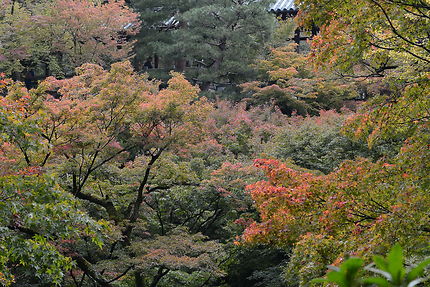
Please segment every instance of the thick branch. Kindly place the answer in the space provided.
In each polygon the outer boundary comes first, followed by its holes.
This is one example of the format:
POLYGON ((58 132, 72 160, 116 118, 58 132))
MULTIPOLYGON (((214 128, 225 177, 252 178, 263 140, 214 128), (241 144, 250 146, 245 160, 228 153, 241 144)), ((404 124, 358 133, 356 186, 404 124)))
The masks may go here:
POLYGON ((133 229, 133 224, 137 221, 139 214, 140 208, 144 200, 144 191, 148 182, 151 170, 154 164, 164 150, 164 148, 160 148, 156 153, 152 155, 150 162, 149 162, 145 171, 144 176, 141 182, 137 191, 137 195, 136 199, 132 204, 131 212, 128 218, 130 223, 123 232, 124 240, 127 243, 129 243, 129 238, 131 233, 133 229))
POLYGON ((116 223, 121 219, 117 210, 110 199, 104 199, 94 196, 90 194, 84 193, 80 191, 76 191, 74 194, 77 198, 89 201, 90 202, 100 206, 104 208, 108 214, 110 219, 115 221, 116 223))
POLYGON ((110 281, 109 281, 102 277, 102 276, 98 271, 94 269, 90 262, 87 261, 84 257, 79 254, 73 254, 75 255, 71 256, 74 261, 76 262, 78 267, 83 271, 91 278, 99 284, 100 286, 105 287, 113 287, 113 286, 110 281))
POLYGON ((179 183, 175 183, 167 185, 163 185, 151 187, 149 187, 145 190, 147 190, 147 193, 149 193, 153 192, 157 190, 167 190, 173 188, 171 187, 182 186, 200 186, 200 184, 198 183, 193 183, 181 182, 177 182, 179 183))
POLYGON ((118 280, 127 274, 134 266, 131 266, 129 267, 122 273, 113 279, 108 281, 110 282, 108 283, 111 283, 118 280))
POLYGON ((133 223, 137 220, 141 204, 143 203, 143 194, 146 186, 148 182, 151 170, 154 164, 161 154, 163 150, 164 149, 160 149, 157 153, 152 156, 150 161, 145 171, 145 173, 142 181, 141 182, 137 191, 137 196, 135 201, 133 205, 133 210, 129 218, 130 222, 133 223))
POLYGON ((159 267, 157 274, 153 279, 153 281, 151 283, 150 287, 156 287, 158 283, 170 270, 165 268, 161 266, 162 267, 159 267))

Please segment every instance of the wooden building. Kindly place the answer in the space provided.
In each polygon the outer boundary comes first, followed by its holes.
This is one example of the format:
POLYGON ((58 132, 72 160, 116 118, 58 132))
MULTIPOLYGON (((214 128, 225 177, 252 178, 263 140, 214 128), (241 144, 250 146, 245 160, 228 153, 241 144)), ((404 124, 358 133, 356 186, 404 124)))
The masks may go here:
MULTIPOLYGON (((280 19, 285 20, 288 18, 292 18, 296 16, 299 10, 295 4, 295 0, 278 0, 270 6, 269 11, 274 14, 280 19)), ((294 36, 291 40, 293 40, 297 45, 297 52, 301 51, 300 50, 300 42, 310 39, 319 32, 319 28, 314 25, 313 24, 312 28, 306 31, 303 31, 302 27, 298 27, 295 31, 294 36), (303 32, 306 32, 305 35, 300 34, 303 32)))

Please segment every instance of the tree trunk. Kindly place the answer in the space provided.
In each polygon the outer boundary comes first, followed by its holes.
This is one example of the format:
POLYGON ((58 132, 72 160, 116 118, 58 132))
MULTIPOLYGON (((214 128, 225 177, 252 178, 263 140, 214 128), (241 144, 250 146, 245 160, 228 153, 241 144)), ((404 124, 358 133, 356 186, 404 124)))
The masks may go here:
POLYGON ((157 274, 153 279, 153 281, 151 283, 150 287, 156 287, 158 283, 170 270, 163 267, 159 267, 157 274))
POLYGON ((135 287, 145 287, 144 285, 144 281, 142 276, 140 272, 138 271, 136 271, 135 274, 135 287))
POLYGON ((154 54, 154 68, 157 69, 159 68, 159 56, 156 54, 154 54))
POLYGON ((179 59, 175 60, 175 70, 178 72, 183 72, 185 70, 186 64, 186 59, 184 58, 179 59))

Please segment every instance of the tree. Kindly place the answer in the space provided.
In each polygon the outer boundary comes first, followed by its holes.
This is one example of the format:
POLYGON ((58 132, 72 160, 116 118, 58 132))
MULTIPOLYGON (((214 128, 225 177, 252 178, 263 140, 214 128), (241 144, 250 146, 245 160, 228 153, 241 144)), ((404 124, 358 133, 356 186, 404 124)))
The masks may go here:
POLYGON ((355 115, 352 111, 344 110, 341 114, 334 111, 320 111, 320 116, 308 117, 293 116, 288 119, 288 125, 282 126, 267 148, 267 154, 281 160, 291 160, 300 167, 325 173, 328 173, 338 168, 343 161, 357 158, 364 157, 376 160, 382 157, 391 157, 397 154, 399 148, 402 144, 401 140, 398 141, 386 138, 369 148, 365 141, 352 138, 346 135, 342 131, 342 127, 347 120, 352 120, 348 117, 355 115))
POLYGON ((336 70, 343 76, 360 79, 385 77, 380 82, 385 84, 388 89, 376 89, 372 99, 346 121, 343 132, 351 138, 367 142, 369 147, 376 147, 385 141, 402 142, 402 146, 392 154, 372 162, 368 159, 357 159, 345 162, 337 169, 326 175, 322 175, 291 169, 288 165, 275 160, 256 160, 256 165, 266 171, 268 179, 248 186, 261 216, 260 220, 250 225, 242 237, 245 242, 271 244, 288 248, 294 246, 285 274, 288 283, 303 285, 324 272, 324 265, 332 263, 336 265, 349 255, 362 255, 365 259, 373 252, 383 253, 395 242, 401 243, 412 256, 428 256, 428 231, 429 221, 425 211, 430 205, 428 194, 429 184, 428 142, 429 134, 429 107, 428 37, 421 29, 427 25, 428 4, 417 1, 373 1, 356 3, 330 1, 322 3, 317 1, 304 1, 302 19, 308 23, 312 20, 322 27, 320 35, 314 39, 311 59, 315 64, 324 65, 327 70, 336 70))
MULTIPOLYGON (((0 284, 8 286, 14 282, 19 285, 27 285, 36 282, 60 284, 66 272, 72 268, 72 260, 82 261, 81 257, 76 251, 75 245, 86 244, 96 249, 100 248, 104 239, 103 233, 107 231, 107 222, 103 220, 94 220, 85 213, 82 205, 56 183, 53 177, 44 174, 41 167, 29 165, 20 165, 19 147, 27 151, 36 149, 40 147, 36 138, 31 134, 41 132, 34 121, 22 122, 22 118, 29 116, 27 108, 30 104, 30 97, 18 97, 16 93, 14 97, 1 98, 0 103, 0 200, 0 284), (25 138, 27 139, 19 145, 16 140, 25 138)), ((8 79, 4 84, 11 84, 8 79)))
POLYGON ((294 249, 286 273, 287 278, 303 284, 322 273, 324 264, 338 263, 346 254, 355 254, 367 256, 372 252, 385 250, 395 239, 419 257, 428 253, 426 241, 429 222, 423 212, 430 206, 428 194, 429 183, 428 172, 430 167, 428 161, 428 112, 426 108, 428 99, 428 80, 416 84, 412 84, 402 91, 401 97, 395 103, 377 102, 385 97, 378 97, 371 103, 373 108, 351 116, 348 120, 344 130, 349 136, 368 141, 370 146, 376 146, 385 140, 403 140, 403 145, 395 155, 372 162, 367 159, 358 159, 344 162, 338 169, 324 176, 291 169, 286 165, 274 160, 257 160, 256 165, 262 167, 270 180, 258 182, 248 187, 261 215, 261 222, 252 224, 243 235, 244 241, 280 245, 286 248, 294 243, 294 249))
MULTIPOLYGON (((177 70, 183 71, 187 59, 194 68, 187 71, 188 77, 204 82, 238 83, 249 77, 252 72, 249 65, 264 47, 264 43, 270 36, 270 31, 274 20, 266 11, 266 1, 244 1, 218 0, 216 1, 163 1, 140 1, 133 4, 139 7, 144 7, 145 11, 142 16, 145 20, 149 16, 144 23, 141 35, 146 41, 141 42, 149 45, 151 52, 145 56, 147 57, 155 53, 166 59, 174 60, 177 70), (172 16, 175 21, 171 28, 166 23, 172 16), (161 27, 163 23, 167 25, 165 29, 161 27)), ((201 87, 207 87, 207 83, 201 87)))
POLYGON ((257 242, 288 247, 291 243, 295 246, 288 268, 289 275, 304 284, 314 276, 318 276, 323 270, 324 264, 330 264, 348 254, 367 255, 371 252, 382 250, 394 240, 401 242, 412 252, 420 253, 415 246, 423 246, 425 250, 429 222, 424 214, 429 205, 428 190, 428 177, 422 173, 428 169, 428 163, 418 163, 404 159, 411 158, 418 149, 421 158, 423 150, 415 146, 411 149, 409 142, 393 163, 387 163, 382 160, 375 163, 365 160, 346 162, 336 171, 327 175, 319 176, 304 172, 295 171, 274 160, 257 160, 255 164, 265 170, 269 179, 247 186, 261 215, 261 222, 249 225, 242 238, 248 242, 257 242))
POLYGON ((167 66, 168 69, 173 68, 173 63, 178 63, 184 58, 184 51, 174 51, 178 54, 164 52, 164 49, 169 50, 169 47, 173 46, 180 40, 177 34, 176 28, 178 28, 179 22, 174 16, 181 15, 185 12, 194 7, 199 7, 201 1, 177 0, 173 1, 161 0, 140 0, 138 1, 131 1, 131 6, 140 13, 142 21, 142 28, 136 38, 138 42, 135 49, 136 57, 136 63, 138 70, 141 69, 144 62, 149 57, 154 56, 154 64, 155 68, 163 66, 167 66))
POLYGON ((427 32, 429 28, 428 20, 430 7, 426 1, 384 1, 374 0, 357 3, 352 1, 328 1, 324 3, 311 0, 302 2, 301 8, 303 12, 302 22, 309 24, 314 23, 322 28, 319 36, 315 38, 312 44, 315 49, 314 57, 318 62, 331 64, 344 73, 352 74, 354 65, 361 64, 361 69, 355 69, 356 74, 366 76, 381 76, 387 71, 395 69, 400 72, 406 72, 406 76, 417 71, 428 71, 429 55, 429 37, 427 32), (404 69, 408 65, 413 65, 413 69, 404 69))
POLYGON ((0 215, 0 227, 1 231, 0 242, 0 284, 8 286, 13 282, 24 285, 36 282, 60 284, 66 272, 70 271, 73 265, 72 260, 81 260, 80 255, 76 253, 76 245, 85 244, 97 249, 102 247, 103 232, 106 232, 107 222, 101 220, 97 221, 89 217, 75 199, 58 186, 52 179, 45 176, 34 174, 28 169, 14 175, 4 175, 0 177, 1 194, 0 215))
POLYGON ((92 63, 107 66, 115 61, 127 59, 131 54, 133 43, 129 38, 140 30, 138 16, 121 1, 109 1, 103 4, 85 0, 77 1, 60 0, 52 2, 41 2, 22 4, 14 1, 4 6, 7 12, 0 18, 0 39, 3 44, 0 50, 1 63, 0 69, 17 78, 21 73, 21 78, 30 81, 41 75, 45 77, 52 75, 60 77, 73 74, 75 68, 85 63, 92 63))
POLYGON ((213 111, 207 124, 211 132, 210 136, 214 140, 222 147, 229 156, 225 159, 230 162, 232 157, 245 161, 265 152, 265 144, 272 141, 275 136, 288 122, 288 118, 280 112, 278 108, 270 105, 260 106, 251 106, 247 105, 246 101, 234 104, 227 101, 216 101, 217 109, 213 111))
POLYGON ((180 284, 183 286, 195 286, 209 283, 211 279, 223 276, 224 274, 219 265, 221 261, 225 256, 222 244, 209 240, 200 234, 195 234, 191 235, 179 227, 169 235, 157 236, 152 239, 141 241, 132 246, 133 250, 136 254, 134 261, 138 269, 146 275, 154 270, 158 273, 152 276, 152 280, 148 286, 157 286, 161 279, 169 273, 169 277, 170 284, 180 284))
POLYGON ((296 44, 286 44, 283 46, 272 48, 266 59, 262 60, 256 60, 255 67, 259 73, 258 81, 254 81, 242 84, 243 93, 251 94, 251 101, 256 104, 267 103, 272 101, 280 108, 283 113, 290 115, 294 113, 301 115, 316 115, 321 110, 335 109, 339 111, 344 105, 346 100, 350 100, 359 97, 359 87, 355 83, 346 81, 333 74, 316 70, 310 65, 308 56, 295 52, 296 44))
MULTIPOLYGON (((5 101, 12 102, 5 106, 5 121, 15 123, 4 130, 4 135, 12 145, 9 149, 15 166, 32 167, 39 167, 42 173, 51 174, 70 195, 84 203, 91 214, 110 221, 111 231, 104 250, 96 250, 88 245, 79 246, 79 254, 85 253, 75 263, 83 272, 83 276, 105 286, 127 274, 135 265, 124 266, 124 270, 108 271, 103 275, 97 264, 118 252, 134 258, 133 252, 127 253, 127 247, 140 235, 136 230, 143 226, 144 221, 142 204, 149 193, 165 188, 166 178, 154 176, 153 172, 161 169, 156 163, 164 152, 172 151, 188 143, 196 141, 203 130, 202 122, 212 106, 203 99, 197 99, 198 89, 187 82, 182 75, 174 74, 167 89, 159 91, 157 83, 134 73, 129 62, 114 64, 109 72, 97 65, 87 64, 77 69, 77 76, 64 80, 49 78, 36 89, 28 91, 18 83, 11 84, 5 101), (21 104, 22 113, 13 113, 16 106, 15 102, 21 104), (123 178, 114 178, 122 172, 127 176, 123 178), (22 129, 28 127, 32 132, 22 129)), ((168 187, 187 183, 185 179, 179 182, 173 178, 168 187)))

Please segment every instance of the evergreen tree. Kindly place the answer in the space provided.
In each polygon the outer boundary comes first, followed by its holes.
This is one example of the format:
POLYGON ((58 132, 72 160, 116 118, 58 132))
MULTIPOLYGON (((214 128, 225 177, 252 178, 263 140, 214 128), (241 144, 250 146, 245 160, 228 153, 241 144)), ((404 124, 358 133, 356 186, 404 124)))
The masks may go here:
POLYGON ((250 65, 264 48, 264 44, 270 37, 274 18, 267 12, 267 1, 203 0, 199 1, 191 0, 160 1, 148 0, 134 0, 133 6, 142 13, 143 27, 136 46, 137 56, 136 63, 142 68, 144 62, 155 54, 154 62, 158 61, 158 55, 163 66, 168 69, 173 67, 177 70, 182 71, 186 70, 189 77, 197 80, 202 84, 206 85, 212 82, 229 83, 238 83, 248 79, 252 72, 250 65), (186 66, 193 67, 187 70, 186 66))

